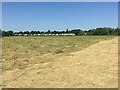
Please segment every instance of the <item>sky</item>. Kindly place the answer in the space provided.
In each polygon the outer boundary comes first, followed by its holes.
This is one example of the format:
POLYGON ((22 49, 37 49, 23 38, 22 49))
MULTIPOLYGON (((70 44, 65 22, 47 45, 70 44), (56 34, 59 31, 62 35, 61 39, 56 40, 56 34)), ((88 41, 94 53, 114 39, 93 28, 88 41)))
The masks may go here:
POLYGON ((0 30, 2 27, 2 3, 0 1, 0 30))
POLYGON ((2 0, 2 2, 119 2, 119 0, 2 0))
POLYGON ((24 31, 29 30, 27 31, 36 30, 42 31, 53 30, 58 30, 62 31, 67 29, 71 30, 72 29, 78 29, 87 30, 100 27, 109 27, 114 28, 118 27, 118 3, 116 2, 3 2, 2 5, 2 29, 7 30, 20 31, 24 31))

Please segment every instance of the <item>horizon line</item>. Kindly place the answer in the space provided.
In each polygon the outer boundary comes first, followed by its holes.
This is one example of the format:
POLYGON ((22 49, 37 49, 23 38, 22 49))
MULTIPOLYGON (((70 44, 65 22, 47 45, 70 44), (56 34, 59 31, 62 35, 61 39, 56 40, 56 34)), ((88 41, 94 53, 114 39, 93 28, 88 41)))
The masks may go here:
POLYGON ((52 31, 64 31, 68 29, 69 30, 74 30, 79 29, 84 31, 88 31, 93 29, 102 28, 110 28, 115 29, 120 27, 98 27, 96 28, 86 29, 82 29, 78 28, 70 29, 69 28, 62 30, 64 29, 58 29, 60 30, 56 29, 49 29, 45 30, 41 29, 42 30, 38 29, 30 30, 31 29, 18 30, 17 31, 14 29, 15 30, 11 29, 0 29, 0 30, 5 31, 12 31, 16 32, 23 31, 42 31, 40 32, 44 31, 45 32, 49 30, 52 31))

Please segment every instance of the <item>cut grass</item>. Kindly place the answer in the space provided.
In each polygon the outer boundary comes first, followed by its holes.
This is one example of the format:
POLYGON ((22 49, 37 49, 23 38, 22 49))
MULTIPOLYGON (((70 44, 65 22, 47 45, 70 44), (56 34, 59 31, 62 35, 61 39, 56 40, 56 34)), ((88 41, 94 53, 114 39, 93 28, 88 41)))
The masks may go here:
POLYGON ((51 60, 55 60, 55 58, 51 58, 48 56, 52 55, 56 55, 61 54, 63 55, 78 51, 86 47, 96 43, 103 40, 108 40, 113 38, 116 36, 38 36, 40 37, 34 36, 17 36, 15 37, 4 37, 3 40, 3 67, 4 71, 19 68, 17 69, 22 69, 26 68, 29 64, 41 63, 48 62, 51 60))

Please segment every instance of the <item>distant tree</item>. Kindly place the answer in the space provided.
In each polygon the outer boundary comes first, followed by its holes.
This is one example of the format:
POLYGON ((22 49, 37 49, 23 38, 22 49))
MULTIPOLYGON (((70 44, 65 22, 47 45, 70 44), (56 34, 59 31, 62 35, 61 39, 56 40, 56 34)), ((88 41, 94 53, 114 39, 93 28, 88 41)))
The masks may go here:
POLYGON ((69 32, 67 28, 66 31, 67 34, 69 32))
POLYGON ((61 31, 62 34, 66 33, 64 32, 66 31, 61 31))
POLYGON ((35 33, 39 34, 42 32, 38 31, 35 33))
POLYGON ((24 34, 24 32, 20 31, 19 34, 24 34))
POLYGON ((48 33, 51 33, 50 29, 49 31, 48 29, 48 33))
POLYGON ((101 28, 97 28, 91 32, 93 33, 91 34, 96 35, 108 35, 108 33, 106 29, 101 28))
POLYGON ((2 30, 0 28, 0 37, 2 37, 2 30))
POLYGON ((78 35, 81 35, 79 36, 84 35, 85 35, 85 32, 83 31, 79 31, 78 35))
POLYGON ((29 36, 30 32, 29 31, 25 31, 24 34, 28 34, 29 36))
POLYGON ((7 31, 7 32, 9 36, 13 36, 13 34, 14 36, 13 31, 7 31))
POLYGON ((41 34, 42 34, 46 33, 42 31, 41 34))
POLYGON ((86 33, 89 32, 85 30, 84 32, 86 33))
POLYGON ((70 30, 66 29, 66 31, 58 31, 54 30, 56 31, 52 31, 48 30, 47 32, 41 31, 43 32, 37 31, 29 31, 31 32, 27 31, 22 32, 24 31, 16 32, 14 32, 10 30, 11 31, 5 31, 0 29, 1 35, 4 36, 14 36, 14 34, 23 34, 21 35, 25 34, 29 34, 27 35, 32 34, 46 34, 44 33, 49 34, 49 33, 54 34, 59 34, 70 33, 74 33, 76 35, 120 35, 120 28, 115 28, 117 29, 111 28, 103 27, 105 28, 101 28, 91 29, 87 31, 86 31, 79 29, 70 30))
POLYGON ((117 35, 120 35, 120 28, 116 28, 114 32, 116 36, 117 35))
POLYGON ((79 35, 79 31, 80 32, 82 31, 79 29, 70 30, 72 31, 70 32, 76 34, 74 35, 79 35))
POLYGON ((7 32, 6 31, 2 31, 2 36, 4 37, 5 36, 9 36, 7 32))
POLYGON ((112 32, 114 32, 114 29, 112 28, 105 28, 108 30, 108 34, 111 35, 112 35, 112 32))
POLYGON ((2 33, 3 38, 5 36, 13 36, 13 34, 14 36, 13 31, 1 31, 2 33))
POLYGON ((56 29, 54 32, 53 30, 53 34, 57 34, 57 33, 56 29))

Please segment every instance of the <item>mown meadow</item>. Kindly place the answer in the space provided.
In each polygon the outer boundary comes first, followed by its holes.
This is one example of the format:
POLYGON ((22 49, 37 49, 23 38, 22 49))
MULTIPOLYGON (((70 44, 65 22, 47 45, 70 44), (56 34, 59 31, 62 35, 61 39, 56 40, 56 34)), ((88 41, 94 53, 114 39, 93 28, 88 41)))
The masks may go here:
POLYGON ((54 56, 59 55, 70 55, 70 53, 78 51, 84 49, 84 48, 101 41, 105 40, 109 40, 116 37, 117 36, 13 36, 9 37, 3 37, 3 71, 19 68, 17 69, 23 69, 29 66, 29 64, 41 63, 48 62, 52 59, 52 60, 54 59, 55 61, 55 58, 50 58, 50 55, 54 56))

